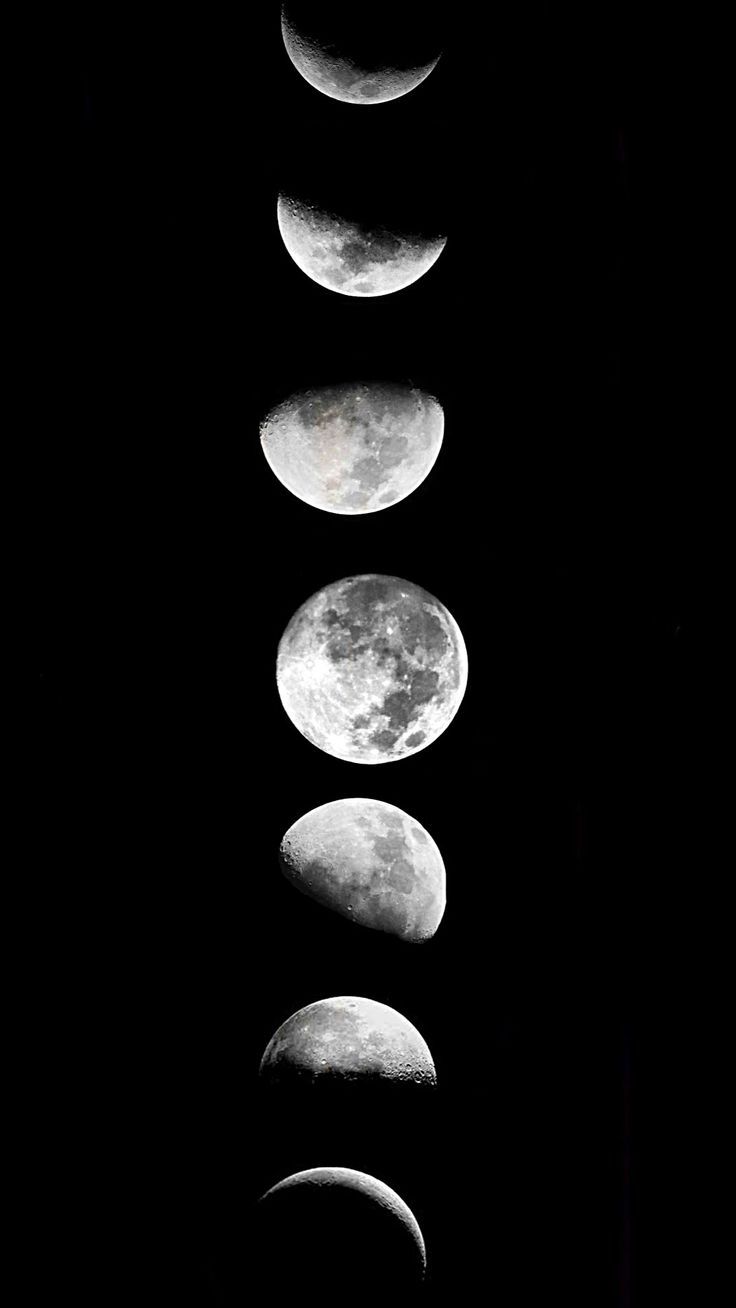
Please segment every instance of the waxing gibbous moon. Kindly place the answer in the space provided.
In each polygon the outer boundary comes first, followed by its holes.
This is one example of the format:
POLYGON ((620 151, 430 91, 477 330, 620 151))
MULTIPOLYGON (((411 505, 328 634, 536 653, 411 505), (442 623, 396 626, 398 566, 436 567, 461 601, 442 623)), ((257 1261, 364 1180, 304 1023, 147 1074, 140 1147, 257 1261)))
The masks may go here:
POLYGON ((421 278, 438 259, 446 243, 446 238, 396 232, 378 226, 365 227, 354 221, 288 195, 281 194, 277 206, 278 226, 287 251, 300 269, 321 286, 348 296, 375 297, 399 291, 421 278))
POLYGON ((258 1259, 266 1284, 278 1286, 278 1301, 287 1303, 296 1292, 300 1301, 326 1302, 343 1304, 348 1300, 374 1304, 379 1293, 391 1303, 422 1284, 427 1264, 425 1244, 418 1222, 404 1200, 388 1185, 369 1174, 343 1167, 320 1167, 301 1171, 281 1180, 263 1195, 256 1206, 258 1259))
POLYGON ((297 610, 284 631, 277 653, 277 684, 282 704, 291 721, 310 742, 332 756, 351 762, 377 764, 404 758, 430 745, 446 730, 460 706, 467 684, 467 654, 462 634, 454 618, 440 601, 419 586, 396 577, 368 574, 342 579, 318 591, 297 610))
POLYGON ((440 851, 429 833, 414 819, 397 807, 374 799, 355 798, 333 801, 308 812, 290 827, 281 841, 280 860, 285 877, 301 892, 356 924, 395 935, 404 941, 421 942, 433 937, 444 912, 446 897, 446 874, 440 851))
POLYGON ((394 505, 412 493, 427 477, 439 454, 444 432, 444 415, 438 400, 409 384, 378 382, 370 383, 347 383, 295 394, 274 408, 261 425, 260 438, 266 460, 280 482, 301 500, 315 508, 344 515, 372 513, 394 505))
POLYGON ((294 66, 310 85, 327 96, 351 104, 379 104, 397 99, 413 90, 427 78, 439 61, 439 54, 429 59, 421 59, 407 66, 397 65, 397 61, 391 59, 391 32, 389 26, 384 59, 376 61, 358 44, 339 39, 342 33, 331 31, 332 41, 309 30, 305 24, 299 22, 295 5, 283 4, 281 23, 285 48, 294 66))
POLYGON ((288 1086, 296 1083, 329 1084, 348 1082, 435 1085, 436 1072, 429 1048, 417 1029, 402 1015, 386 1005, 373 1000, 354 996, 341 996, 315 1002, 297 1011, 280 1026, 267 1045, 260 1066, 260 1075, 269 1085, 288 1086))

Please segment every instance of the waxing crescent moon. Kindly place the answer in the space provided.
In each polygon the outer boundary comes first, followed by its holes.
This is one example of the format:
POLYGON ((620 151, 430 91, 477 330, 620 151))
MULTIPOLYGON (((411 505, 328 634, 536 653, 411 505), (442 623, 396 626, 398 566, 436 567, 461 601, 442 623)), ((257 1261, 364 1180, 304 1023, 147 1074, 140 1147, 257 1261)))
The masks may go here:
POLYGON ((396 232, 378 226, 367 228, 356 222, 286 194, 280 194, 277 205, 277 222, 285 247, 300 270, 324 288, 352 297, 376 297, 400 291, 418 280, 435 264, 446 244, 446 238, 396 232))
POLYGON ((285 876, 299 891, 357 924, 397 936, 404 941, 421 942, 433 937, 444 912, 446 897, 446 873, 438 846, 421 824, 397 807, 375 799, 351 798, 325 804, 300 817, 283 836, 280 849, 280 863, 285 876))
POLYGON ((413 90, 425 80, 437 65, 440 56, 408 68, 396 67, 389 60, 381 67, 364 67, 359 59, 332 43, 327 46, 306 30, 298 27, 285 4, 282 8, 281 26, 285 48, 295 68, 310 85, 327 96, 351 104, 379 104, 397 99, 413 90))
POLYGON ((298 609, 286 627, 277 651, 277 684, 282 704, 291 721, 310 742, 333 756, 351 762, 375 764, 403 758, 427 747, 445 731, 457 712, 465 692, 468 674, 467 653, 460 628, 443 604, 423 588, 396 577, 368 574, 347 578, 322 588, 298 609))
POLYGON ((375 1302, 375 1295, 382 1292, 392 1303, 395 1295, 419 1286, 425 1277, 427 1262, 425 1243, 418 1222, 408 1205, 391 1187, 367 1173, 344 1167, 317 1167, 295 1173, 278 1182, 263 1195, 256 1206, 260 1264, 272 1286, 275 1278, 280 1295, 297 1291, 303 1301, 313 1289, 316 1302, 343 1303, 355 1297, 360 1303, 375 1302))
POLYGON ((402 1015, 385 1004, 355 996, 339 996, 315 1002, 297 1011, 282 1024, 271 1038, 261 1059, 260 1074, 267 1084, 287 1086, 302 1082, 310 1084, 355 1082, 400 1084, 408 1082, 427 1087, 436 1085, 436 1071, 429 1048, 418 1030, 402 1015))
POLYGON ((296 394, 275 407, 260 426, 261 446, 271 469, 286 488, 308 505, 334 514, 353 515, 376 512, 396 504, 412 493, 427 477, 437 459, 443 439, 444 414, 437 400, 412 385, 386 382, 346 383, 296 394))

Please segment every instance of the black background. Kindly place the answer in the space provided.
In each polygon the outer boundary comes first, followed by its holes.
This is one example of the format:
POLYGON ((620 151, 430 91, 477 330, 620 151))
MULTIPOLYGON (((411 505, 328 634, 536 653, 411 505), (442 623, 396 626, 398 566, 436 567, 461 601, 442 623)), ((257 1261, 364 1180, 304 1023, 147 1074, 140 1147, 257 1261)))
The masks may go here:
POLYGON ((35 352, 42 365, 33 512, 38 663, 38 817, 43 836, 44 1058, 56 1088, 42 1167, 65 1279, 100 1303, 134 1290, 137 1302, 209 1302, 218 1266, 240 1264, 248 1301, 251 1205, 268 1186, 299 1168, 336 1163, 375 1173, 405 1197, 425 1232, 431 1301, 631 1305, 636 1263, 636 1088, 669 891, 683 867, 693 578, 667 416, 686 403, 672 380, 663 405, 666 307, 650 242, 657 225, 658 148, 644 117, 636 24, 622 11, 562 17, 540 2, 512 15, 453 5, 444 57, 426 83, 401 101, 362 109, 323 98, 297 74, 283 50, 276 3, 247 14, 145 19, 118 12, 81 24, 49 135, 45 207, 39 212, 35 352), (324 583, 368 570, 407 577, 441 598, 458 621, 469 649, 469 689, 454 723, 433 746, 387 770, 343 763, 312 748, 284 716, 275 685, 276 643, 295 608, 324 583), (354 520, 309 509, 277 483, 261 454, 257 426, 271 405, 304 385, 379 376, 410 379, 440 398, 446 437, 434 472, 406 502, 354 520), (285 828, 315 805, 357 793, 402 806, 431 830, 447 864, 448 910, 434 941, 416 948, 352 927, 295 894, 278 873, 277 848, 285 828), (258 1060, 278 1023, 312 999, 353 992, 394 1005, 424 1033, 436 1061, 440 1086, 432 1104, 329 1114, 270 1103, 257 1089, 258 1060), (347 197, 417 207, 449 234, 446 250, 426 277, 397 295, 361 301, 322 290, 294 266, 277 232, 276 194, 295 177, 347 197))

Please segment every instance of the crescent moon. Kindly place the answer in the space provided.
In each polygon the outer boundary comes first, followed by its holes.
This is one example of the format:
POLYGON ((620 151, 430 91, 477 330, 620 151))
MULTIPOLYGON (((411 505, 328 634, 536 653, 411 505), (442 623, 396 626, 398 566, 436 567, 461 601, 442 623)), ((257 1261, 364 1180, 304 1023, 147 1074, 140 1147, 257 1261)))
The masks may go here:
POLYGON ((388 231, 384 228, 366 228, 350 220, 282 193, 278 198, 277 219, 280 233, 287 251, 301 271, 324 288, 353 297, 376 297, 402 290, 422 277, 435 264, 446 244, 446 237, 432 237, 388 231))
POLYGON ((293 65, 301 75, 312 87, 331 98, 350 104, 381 104, 400 98, 418 87, 431 73, 439 61, 440 56, 411 68, 397 68, 388 63, 382 68, 366 68, 348 54, 333 47, 327 48, 305 31, 298 29, 283 6, 281 18, 282 34, 286 50, 293 65))
POLYGON ((268 1189, 256 1205, 267 1267, 273 1277, 273 1256, 279 1254, 278 1288, 297 1286, 303 1292, 315 1275, 318 1300, 324 1302, 323 1291, 327 1291, 329 1303, 345 1301, 348 1285, 345 1276, 359 1279, 362 1303, 366 1290, 394 1293, 422 1282, 427 1269, 426 1247, 419 1224, 408 1205, 392 1188, 372 1175, 346 1167, 317 1167, 294 1173, 268 1189))

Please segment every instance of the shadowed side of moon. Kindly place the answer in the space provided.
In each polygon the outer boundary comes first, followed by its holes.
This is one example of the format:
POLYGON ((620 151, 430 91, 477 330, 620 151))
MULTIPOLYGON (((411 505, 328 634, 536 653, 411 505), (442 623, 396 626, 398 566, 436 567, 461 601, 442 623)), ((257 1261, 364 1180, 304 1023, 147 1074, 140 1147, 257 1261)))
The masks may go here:
POLYGON ((260 438, 265 457, 279 481, 297 497, 314 508, 345 515, 376 512, 399 502, 413 492, 428 475, 438 455, 443 440, 444 420, 442 408, 434 398, 407 384, 376 382, 369 383, 346 383, 294 395, 273 409, 261 426, 260 438))
POLYGON ((355 996, 341 996, 315 1002, 297 1011, 280 1026, 267 1045, 260 1065, 260 1074, 266 1084, 287 1089, 296 1084, 340 1084, 354 1081, 365 1086, 384 1082, 394 1085, 410 1083, 420 1086, 435 1086, 436 1072, 429 1048, 417 1029, 401 1014, 379 1002, 355 996))
POLYGON ((276 1294, 275 1302, 289 1302, 292 1294, 298 1293, 300 1301, 329 1302, 375 1302, 376 1293, 393 1297, 420 1288, 426 1272, 426 1248, 418 1222, 404 1200, 390 1187, 373 1176, 344 1167, 320 1167, 293 1174, 266 1191, 256 1206, 255 1222, 258 1280, 276 1294))
POLYGON ((278 199, 277 214, 279 230, 288 253, 300 269, 315 282, 327 289, 350 296, 375 297, 400 291, 422 277, 438 259, 446 243, 446 238, 391 230, 375 225, 369 227, 291 195, 281 194, 278 199))
POLYGON ((422 588, 400 578, 366 574, 329 584, 306 601, 293 616, 280 640, 277 658, 277 682, 282 705, 293 723, 311 743, 333 756, 352 762, 374 764, 402 758, 428 746, 446 729, 459 708, 467 683, 467 652, 459 627, 444 605, 422 588))
MULTIPOLYGON (((311 86, 329 97, 351 104, 378 104, 394 100, 412 91, 426 79, 439 61, 439 52, 427 58, 426 42, 417 41, 413 57, 392 43, 392 26, 390 21, 383 26, 384 41, 378 58, 365 40, 355 39, 361 28, 353 23, 353 31, 340 30, 341 24, 328 12, 321 28, 309 20, 305 7, 287 0, 282 9, 281 25, 285 48, 294 66, 311 86)), ((376 26, 377 15, 373 13, 370 26, 376 26)), ((312 5, 312 11, 321 7, 312 5)))
POLYGON ((311 811, 291 826, 281 841, 280 858, 283 873, 298 890, 355 923, 413 942, 425 941, 435 933, 444 912, 446 897, 446 873, 440 851, 431 836, 417 821, 398 808, 377 800, 357 798, 334 801, 311 811))

